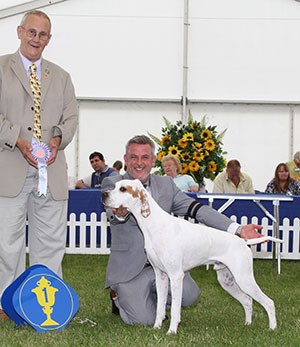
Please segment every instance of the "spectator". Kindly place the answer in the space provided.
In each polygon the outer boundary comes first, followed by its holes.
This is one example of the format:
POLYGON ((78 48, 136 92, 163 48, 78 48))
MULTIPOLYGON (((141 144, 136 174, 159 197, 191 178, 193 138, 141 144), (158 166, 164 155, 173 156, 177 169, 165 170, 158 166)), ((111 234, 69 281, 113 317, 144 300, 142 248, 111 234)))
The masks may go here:
POLYGON ((230 160, 227 165, 226 170, 218 174, 214 181, 213 193, 241 194, 254 194, 255 192, 253 187, 252 180, 249 176, 244 173, 240 172, 241 166, 238 160, 230 160))
POLYGON ((162 164, 164 171, 167 176, 171 176, 173 179, 178 188, 186 192, 195 192, 199 191, 199 186, 190 175, 184 175, 180 174, 181 170, 181 163, 178 157, 177 157, 173 155, 165 155, 162 160, 162 164))
POLYGON ((289 170, 290 176, 292 178, 300 182, 300 151, 299 151, 294 154, 294 159, 291 161, 286 163, 287 166, 289 170))
POLYGON ((282 194, 291 195, 300 195, 300 183, 296 180, 290 177, 290 173, 287 164, 283 163, 280 163, 276 168, 275 172, 275 176, 267 186, 265 192, 268 193, 282 194))
POLYGON ((121 169, 122 169, 123 165, 121 161, 119 160, 118 160, 114 162, 113 167, 119 174, 121 169))
POLYGON ((108 167, 105 163, 105 161, 103 155, 99 152, 92 152, 89 157, 90 163, 94 171, 92 174, 76 182, 76 189, 92 188, 96 188, 100 190, 102 182, 105 177, 118 175, 118 173, 112 168, 108 167))
MULTIPOLYGON (((105 287, 110 289, 113 306, 113 313, 119 313, 123 321, 128 324, 141 324, 148 325, 154 323, 156 311, 155 277, 153 269, 147 259, 144 247, 144 239, 135 219, 125 207, 121 206, 117 209, 107 209, 107 216, 110 223, 111 233, 111 251, 107 269, 105 287)), ((197 202, 179 189, 170 177, 150 174, 151 170, 155 163, 156 158, 154 154, 155 146, 151 139, 146 136, 136 136, 128 141, 124 158, 127 169, 126 174, 115 177, 104 178, 102 191, 113 189, 116 182, 125 179, 139 179, 152 196, 167 213, 173 213, 179 216, 187 216, 192 217, 205 224, 228 232, 234 233, 246 239, 262 236, 255 230, 263 227, 251 224, 242 227, 225 216, 210 208, 197 202)), ((183 287, 182 306, 192 305, 200 295, 200 289, 187 271, 183 281, 183 287)))
MULTIPOLYGON (((42 57, 43 52, 51 38, 51 21, 43 11, 31 11, 24 15, 16 31, 21 45, 16 53, 0 57, 0 215, 0 295, 25 269, 25 240, 26 218, 28 218, 29 265, 43 264, 62 277, 61 263, 65 252, 66 236, 68 186, 67 167, 64 150, 72 140, 78 123, 78 107, 71 78, 63 69, 42 57), (33 150, 39 148, 41 153, 49 154, 48 146, 52 153, 46 164, 47 175, 48 179, 40 182, 45 184, 39 186, 39 178, 43 178, 38 173, 38 162, 33 155, 33 150), (39 97, 42 90, 42 99, 39 97)), ((8 318, 0 307, 0 320, 8 318)), ((67 27, 66 33, 71 33, 67 27)))

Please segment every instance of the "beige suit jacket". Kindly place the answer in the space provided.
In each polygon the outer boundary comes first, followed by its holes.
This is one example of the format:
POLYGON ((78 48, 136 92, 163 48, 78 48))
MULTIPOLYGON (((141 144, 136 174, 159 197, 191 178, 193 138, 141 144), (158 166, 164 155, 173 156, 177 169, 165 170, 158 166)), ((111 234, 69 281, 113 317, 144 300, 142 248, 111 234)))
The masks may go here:
MULTIPOLYGON (((34 113, 33 100, 29 79, 27 75, 19 53, 17 53, 0 57, 0 196, 13 197, 17 196, 23 188, 29 164, 15 145, 19 136, 27 141, 32 142, 34 113)), ((53 134, 53 129, 56 125, 62 132, 62 141, 55 162, 48 167, 48 185, 54 200, 63 200, 68 198, 67 166, 64 151, 65 147, 70 143, 75 133, 78 121, 78 107, 70 75, 58 66, 42 58, 41 103, 41 115, 42 141, 48 144, 53 134)))

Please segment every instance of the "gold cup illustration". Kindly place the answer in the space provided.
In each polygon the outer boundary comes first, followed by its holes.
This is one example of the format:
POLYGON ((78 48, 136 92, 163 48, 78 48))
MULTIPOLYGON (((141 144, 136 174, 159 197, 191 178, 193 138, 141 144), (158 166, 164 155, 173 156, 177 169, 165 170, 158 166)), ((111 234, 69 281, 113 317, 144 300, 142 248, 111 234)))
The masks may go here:
POLYGON ((53 312, 53 308, 50 306, 53 306, 55 302, 55 294, 58 290, 57 288, 51 287, 51 282, 47 280, 43 275, 37 283, 37 287, 31 290, 34 294, 35 292, 39 305, 43 307, 42 308, 43 312, 46 314, 47 318, 41 325, 42 326, 50 326, 59 325, 59 323, 58 323, 52 319, 51 320, 51 315, 53 312))

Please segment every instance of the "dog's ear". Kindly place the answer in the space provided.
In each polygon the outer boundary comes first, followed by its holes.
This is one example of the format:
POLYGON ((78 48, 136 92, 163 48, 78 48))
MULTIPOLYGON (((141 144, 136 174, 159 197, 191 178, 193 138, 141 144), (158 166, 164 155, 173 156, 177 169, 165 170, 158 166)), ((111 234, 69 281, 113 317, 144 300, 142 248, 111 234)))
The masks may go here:
POLYGON ((142 189, 140 192, 140 199, 142 204, 141 209, 141 215, 145 218, 149 217, 151 213, 150 207, 148 201, 147 196, 142 189))

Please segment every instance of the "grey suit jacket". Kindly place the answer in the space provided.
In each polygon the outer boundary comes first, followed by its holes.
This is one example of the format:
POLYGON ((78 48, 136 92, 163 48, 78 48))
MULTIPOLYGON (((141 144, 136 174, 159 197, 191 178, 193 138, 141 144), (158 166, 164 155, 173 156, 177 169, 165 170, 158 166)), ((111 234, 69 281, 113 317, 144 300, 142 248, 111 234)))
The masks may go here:
MULTIPOLYGON (((128 281, 140 273, 144 267, 147 260, 146 254, 144 248, 144 241, 142 233, 139 228, 134 217, 131 214, 127 221, 123 223, 116 219, 111 210, 107 210, 107 215, 111 225, 111 252, 107 268, 106 279, 106 289, 114 284, 128 281)), ((187 195, 176 186, 172 178, 167 176, 150 175, 150 180, 151 194, 155 201, 167 212, 182 216, 186 215, 189 207, 195 200, 187 195)), ((198 221, 205 224, 225 231, 233 221, 204 204, 197 212, 197 217, 198 221)), ((131 179, 127 173, 124 175, 104 178, 102 185, 102 191, 113 189, 116 182, 123 179, 131 179)))
MULTIPOLYGON (((33 98, 28 77, 20 56, 17 51, 15 54, 0 56, 0 196, 14 197, 18 195, 23 187, 29 165, 15 145, 19 136, 31 143, 33 132, 33 123, 34 117, 33 98)), ((55 162, 48 167, 48 182, 50 190, 54 199, 61 200, 68 198, 67 170, 64 149, 71 141, 75 133, 78 121, 78 107, 72 83, 69 74, 58 66, 42 58, 41 103, 41 113, 42 141, 48 144, 53 134, 53 127, 57 126, 62 131, 62 141, 55 162)))

